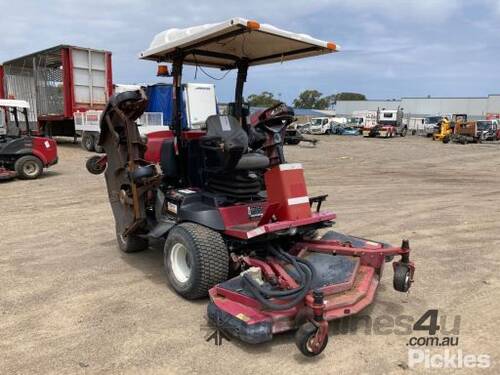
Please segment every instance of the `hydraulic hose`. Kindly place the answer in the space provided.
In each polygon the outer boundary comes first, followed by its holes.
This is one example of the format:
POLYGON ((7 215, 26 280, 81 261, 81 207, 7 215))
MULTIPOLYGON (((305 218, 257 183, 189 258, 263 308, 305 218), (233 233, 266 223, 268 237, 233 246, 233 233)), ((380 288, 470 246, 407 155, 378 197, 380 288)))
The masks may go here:
POLYGON ((248 288, 252 295, 264 306, 268 309, 276 311, 281 310, 286 310, 291 308, 302 302, 305 297, 310 290, 315 274, 313 265, 307 260, 298 258, 287 253, 280 249, 270 248, 271 253, 277 258, 292 265, 295 269, 298 275, 297 283, 300 285, 296 288, 285 290, 269 290, 264 288, 246 273, 242 278, 244 283, 248 288), (276 303, 269 301, 270 297, 282 301, 287 301, 283 303, 276 303))

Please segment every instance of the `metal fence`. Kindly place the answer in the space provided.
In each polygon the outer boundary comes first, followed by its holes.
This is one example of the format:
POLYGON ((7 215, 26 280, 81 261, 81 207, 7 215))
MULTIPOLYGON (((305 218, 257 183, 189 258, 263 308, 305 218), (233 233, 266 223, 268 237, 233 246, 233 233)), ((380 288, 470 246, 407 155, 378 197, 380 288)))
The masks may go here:
POLYGON ((4 65, 6 93, 8 97, 13 97, 17 99, 25 100, 29 102, 31 107, 29 118, 30 122, 36 122, 37 115, 50 115, 63 113, 64 107, 63 84, 63 74, 61 56, 61 49, 24 57, 4 65))

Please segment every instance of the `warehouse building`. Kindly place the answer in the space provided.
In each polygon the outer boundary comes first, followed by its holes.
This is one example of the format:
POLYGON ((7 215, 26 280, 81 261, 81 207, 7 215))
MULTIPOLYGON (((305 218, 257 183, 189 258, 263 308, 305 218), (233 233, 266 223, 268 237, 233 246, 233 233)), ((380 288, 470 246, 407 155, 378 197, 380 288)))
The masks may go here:
POLYGON ((355 101, 338 101, 336 104, 336 111, 338 116, 350 116, 353 112, 362 110, 393 109, 402 108, 406 117, 422 117, 430 115, 449 115, 455 113, 465 113, 472 119, 476 119, 485 118, 487 114, 496 114, 500 113, 500 94, 494 94, 484 97, 405 97, 400 100, 377 100, 355 101))

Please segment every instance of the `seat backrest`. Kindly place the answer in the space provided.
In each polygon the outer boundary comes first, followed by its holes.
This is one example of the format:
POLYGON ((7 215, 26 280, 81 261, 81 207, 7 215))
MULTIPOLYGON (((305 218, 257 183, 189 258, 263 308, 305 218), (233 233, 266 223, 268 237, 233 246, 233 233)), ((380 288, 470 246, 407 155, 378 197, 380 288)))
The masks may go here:
POLYGON ((178 178, 178 171, 176 159, 175 150, 173 139, 165 139, 161 145, 160 158, 160 166, 164 175, 168 178, 178 178))
POLYGON ((213 115, 208 117, 206 121, 207 131, 207 137, 220 137, 224 143, 224 151, 230 152, 233 148, 242 149, 243 154, 247 151, 248 145, 248 138, 247 134, 235 117, 227 115, 213 115))

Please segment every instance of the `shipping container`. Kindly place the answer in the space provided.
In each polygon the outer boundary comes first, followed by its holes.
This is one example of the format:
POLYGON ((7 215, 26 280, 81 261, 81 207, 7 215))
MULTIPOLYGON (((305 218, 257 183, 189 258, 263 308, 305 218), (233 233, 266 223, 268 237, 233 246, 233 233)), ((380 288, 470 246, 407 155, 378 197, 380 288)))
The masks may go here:
POLYGON ((0 69, 0 98, 21 99, 29 102, 31 108, 30 123, 35 124, 42 133, 52 136, 75 136, 79 134, 75 129, 75 113, 84 113, 88 111, 99 111, 103 109, 113 90, 112 75, 111 52, 67 45, 60 45, 37 52, 5 62, 0 69))

